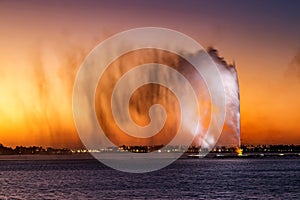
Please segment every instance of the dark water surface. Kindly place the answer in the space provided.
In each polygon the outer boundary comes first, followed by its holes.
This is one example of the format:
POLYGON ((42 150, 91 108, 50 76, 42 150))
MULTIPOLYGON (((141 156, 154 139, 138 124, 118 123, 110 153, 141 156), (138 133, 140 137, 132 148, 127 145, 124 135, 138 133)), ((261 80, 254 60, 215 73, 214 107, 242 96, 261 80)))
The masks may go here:
POLYGON ((300 199, 300 159, 281 159, 276 159, 182 159, 159 171, 143 174, 134 174, 119 172, 109 168, 94 160, 28 160, 24 161, 10 160, 0 161, 0 199, 170 199, 263 199, 300 199))

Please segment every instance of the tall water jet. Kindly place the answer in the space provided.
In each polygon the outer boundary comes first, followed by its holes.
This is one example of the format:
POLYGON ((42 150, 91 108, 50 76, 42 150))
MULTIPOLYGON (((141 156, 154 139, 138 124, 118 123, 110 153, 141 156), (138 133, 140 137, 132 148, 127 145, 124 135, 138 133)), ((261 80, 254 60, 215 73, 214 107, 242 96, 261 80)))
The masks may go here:
MULTIPOLYGON (((208 55, 212 58, 218 69, 222 82, 214 81, 210 84, 217 85, 222 83, 224 87, 225 97, 225 102, 226 112, 224 125, 221 133, 218 138, 212 138, 210 143, 214 143, 219 147, 225 146, 226 147, 240 147, 240 102, 239 87, 237 71, 235 65, 236 64, 228 64, 225 59, 219 56, 218 50, 210 46, 207 50, 208 55)), ((194 146, 203 146, 203 138, 207 131, 209 121, 211 120, 211 107, 216 105, 211 105, 210 99, 210 95, 207 91, 205 84, 201 78, 196 75, 186 63, 180 61, 179 65, 184 66, 180 71, 180 72, 188 75, 190 81, 196 80, 192 85, 196 85, 201 88, 197 91, 200 96, 205 98, 198 99, 199 103, 205 110, 200 116, 201 128, 198 132, 193 143, 194 146)), ((201 62, 199 58, 203 52, 199 52, 188 56, 199 60, 201 62)), ((204 65, 203 67, 212 67, 210 66, 204 65)))
POLYGON ((220 57, 217 50, 211 47, 207 49, 209 54, 213 59, 215 63, 216 63, 221 75, 223 82, 225 90, 226 98, 226 118, 222 133, 217 143, 217 146, 238 147, 241 145, 240 138, 240 100, 239 85, 237 72, 235 64, 227 64, 224 58, 220 57))

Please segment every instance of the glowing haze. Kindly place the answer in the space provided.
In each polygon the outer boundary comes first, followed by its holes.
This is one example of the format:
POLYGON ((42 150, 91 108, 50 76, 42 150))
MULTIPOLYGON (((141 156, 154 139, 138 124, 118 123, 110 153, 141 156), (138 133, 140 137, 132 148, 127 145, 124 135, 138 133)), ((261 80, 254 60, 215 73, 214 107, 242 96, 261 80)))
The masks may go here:
MULTIPOLYGON (((130 1, 125 4, 121 1, 89 1, 85 2, 35 1, 18 2, 0 1, 0 8, 0 142, 7 146, 24 145, 38 145, 60 147, 81 147, 82 145, 77 135, 72 117, 71 96, 75 75, 80 64, 91 49, 100 42, 113 34, 135 27, 154 26, 170 28, 180 31, 192 37, 205 47, 215 46, 229 63, 235 62, 239 76, 241 105, 241 135, 242 143, 264 144, 283 143, 288 143, 300 144, 300 111, 300 84, 299 73, 300 23, 299 2, 295 1, 288 4, 282 1, 263 2, 259 1, 244 2, 234 1, 221 2, 173 1, 172 3, 155 1, 148 2, 130 1)), ((134 95, 131 101, 136 101, 134 95)))

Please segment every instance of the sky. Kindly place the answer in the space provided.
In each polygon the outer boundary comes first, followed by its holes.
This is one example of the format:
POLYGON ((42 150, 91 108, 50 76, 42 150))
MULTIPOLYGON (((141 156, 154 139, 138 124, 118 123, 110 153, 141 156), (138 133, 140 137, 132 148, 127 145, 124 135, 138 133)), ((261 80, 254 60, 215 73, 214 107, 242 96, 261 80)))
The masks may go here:
POLYGON ((115 1, 11 1, 1 0, 0 5, 0 143, 9 146, 23 145, 28 146, 32 145, 62 147, 78 147, 82 145, 76 132, 72 114, 71 100, 73 84, 77 70, 87 54, 100 42, 117 33, 133 28, 151 26, 169 28, 179 31, 193 38, 205 48, 212 46, 218 49, 221 56, 230 63, 235 62, 239 77, 241 105, 241 139, 243 144, 300 144, 300 11, 300 1, 227 1, 115 1))

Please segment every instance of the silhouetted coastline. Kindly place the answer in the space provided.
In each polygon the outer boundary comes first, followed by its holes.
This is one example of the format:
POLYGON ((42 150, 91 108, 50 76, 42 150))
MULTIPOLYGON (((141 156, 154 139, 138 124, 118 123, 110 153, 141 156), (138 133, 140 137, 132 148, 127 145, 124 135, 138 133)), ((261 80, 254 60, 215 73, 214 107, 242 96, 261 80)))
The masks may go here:
POLYGON ((205 154, 207 158, 237 158, 235 157, 244 158, 266 158, 270 157, 274 158, 279 157, 281 158, 286 157, 300 157, 300 145, 242 145, 240 148, 236 147, 215 147, 212 151, 208 152, 195 146, 189 147, 187 151, 183 150, 186 149, 179 146, 165 146, 163 152, 160 150, 163 146, 162 145, 152 146, 129 146, 123 145, 119 147, 110 147, 105 149, 95 150, 80 149, 56 148, 52 148, 50 147, 46 148, 34 146, 27 147, 21 146, 17 146, 14 148, 5 146, 0 143, 0 156, 2 160, 5 159, 30 159, 28 160, 35 159, 90 159, 94 158, 89 153, 122 153, 126 152, 139 153, 146 153, 156 151, 159 153, 168 153, 183 152, 182 158, 199 158, 201 154, 205 154))

